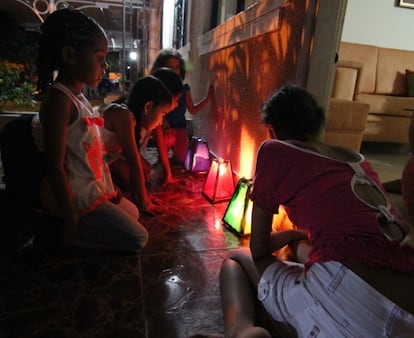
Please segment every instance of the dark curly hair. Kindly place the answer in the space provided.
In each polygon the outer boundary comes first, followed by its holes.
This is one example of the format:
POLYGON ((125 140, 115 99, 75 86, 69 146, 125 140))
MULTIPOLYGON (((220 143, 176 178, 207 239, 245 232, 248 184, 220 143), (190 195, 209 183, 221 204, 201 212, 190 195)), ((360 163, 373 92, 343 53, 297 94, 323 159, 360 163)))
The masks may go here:
POLYGON ((38 63, 38 80, 37 89, 41 92, 45 90, 47 86, 51 84, 53 76, 53 72, 63 66, 62 53, 63 48, 70 46, 78 50, 94 42, 100 36, 106 36, 103 29, 93 18, 89 17, 79 10, 76 10, 70 7, 67 7, 56 11, 49 15, 40 27, 41 34, 40 34, 38 54, 39 54, 38 63))
POLYGON ((317 103, 314 97, 306 90, 296 85, 286 85, 275 91, 264 105, 262 111, 262 122, 271 126, 277 137, 282 135, 283 139, 295 139, 301 141, 306 140, 309 136, 314 137, 318 137, 322 131, 325 123, 325 115, 324 111, 317 103))

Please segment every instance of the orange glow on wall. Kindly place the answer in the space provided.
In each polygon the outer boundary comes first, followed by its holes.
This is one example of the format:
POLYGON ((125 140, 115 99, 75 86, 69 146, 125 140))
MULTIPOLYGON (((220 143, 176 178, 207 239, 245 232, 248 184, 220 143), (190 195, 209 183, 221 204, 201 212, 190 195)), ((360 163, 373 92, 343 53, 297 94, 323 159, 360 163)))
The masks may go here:
POLYGON ((278 231, 290 229, 294 229, 296 227, 295 226, 289 218, 283 205, 280 205, 279 208, 278 214, 274 214, 273 219, 272 227, 273 231, 278 231))
MULTIPOLYGON (((253 177, 256 153, 259 146, 267 137, 260 120, 261 107, 274 90, 284 84, 293 82, 302 85, 306 85, 307 66, 310 54, 309 45, 313 30, 312 19, 314 12, 311 1, 281 1, 263 0, 256 3, 248 9, 228 19, 213 29, 206 32, 194 27, 200 33, 196 51, 190 59, 202 57, 202 62, 193 63, 194 68, 188 74, 186 78, 191 83, 194 96, 200 98, 206 94, 208 83, 214 84, 214 97, 207 108, 208 113, 197 114, 193 121, 193 126, 196 133, 208 139, 210 149, 213 154, 230 160, 238 177, 253 177), (200 78, 210 80, 200 82, 200 78)), ((210 8, 200 1, 199 8, 210 8)))
POLYGON ((241 142, 240 151, 240 158, 239 162, 240 166, 239 173, 239 177, 253 177, 253 171, 255 162, 256 152, 256 144, 255 140, 249 133, 247 128, 244 124, 241 129, 240 144, 241 142))

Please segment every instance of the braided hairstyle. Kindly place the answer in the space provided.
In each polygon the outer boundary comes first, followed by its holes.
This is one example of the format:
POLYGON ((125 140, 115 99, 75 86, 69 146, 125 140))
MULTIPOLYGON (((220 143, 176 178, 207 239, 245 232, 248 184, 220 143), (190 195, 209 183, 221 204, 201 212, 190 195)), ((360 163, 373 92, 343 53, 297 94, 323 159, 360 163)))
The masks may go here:
POLYGON ((141 128, 143 123, 144 107, 147 102, 152 101, 154 106, 170 104, 172 103, 172 97, 170 92, 164 84, 154 76, 150 75, 140 78, 134 85, 129 95, 127 106, 134 116, 136 121, 135 134, 138 146, 139 145, 141 128))
POLYGON ((38 54, 38 80, 37 89, 41 94, 53 81, 53 72, 58 70, 65 65, 62 58, 62 50, 66 47, 72 47, 77 50, 79 50, 95 41, 100 36, 106 36, 103 29, 93 18, 89 17, 82 12, 69 7, 67 7, 56 11, 49 15, 40 27, 41 32, 40 36, 38 54))

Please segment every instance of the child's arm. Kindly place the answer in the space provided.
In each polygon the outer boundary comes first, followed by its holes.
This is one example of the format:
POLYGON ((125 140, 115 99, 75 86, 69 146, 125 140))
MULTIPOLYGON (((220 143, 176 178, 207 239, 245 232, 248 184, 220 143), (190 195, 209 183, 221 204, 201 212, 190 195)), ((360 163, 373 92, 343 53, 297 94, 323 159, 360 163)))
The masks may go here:
POLYGON ((173 177, 172 173, 168 156, 168 150, 166 144, 165 144, 163 128, 160 124, 159 126, 154 129, 155 136, 157 144, 160 159, 161 163, 164 168, 166 177, 164 183, 174 183, 175 181, 173 177))
POLYGON ((254 203, 252 213, 252 230, 250 242, 250 248, 254 259, 272 255, 276 251, 287 245, 295 243, 296 241, 307 240, 308 238, 306 232, 298 230, 286 230, 275 232, 272 231, 272 227, 273 213, 264 210, 254 203))
POLYGON ((150 203, 150 199, 145 184, 145 177, 142 163, 135 137, 135 121, 132 115, 128 109, 121 107, 113 108, 114 110, 110 112, 111 116, 111 127, 115 132, 122 148, 122 152, 125 157, 127 164, 131 181, 132 200, 142 210, 146 210, 150 203))
POLYGON ((211 99, 214 94, 214 88, 212 84, 210 84, 208 90, 207 95, 201 100, 197 103, 196 104, 193 102, 190 88, 188 87, 185 91, 186 106, 188 111, 193 115, 199 112, 204 108, 205 108, 211 99))
POLYGON ((54 194, 59 210, 56 210, 57 216, 64 218, 64 239, 65 243, 70 243, 73 239, 76 229, 79 217, 74 204, 71 186, 64 166, 64 162, 66 147, 66 139, 69 124, 76 118, 77 112, 71 101, 63 94, 59 91, 50 89, 50 93, 45 100, 40 113, 43 131, 44 149, 44 159, 45 171, 54 194))

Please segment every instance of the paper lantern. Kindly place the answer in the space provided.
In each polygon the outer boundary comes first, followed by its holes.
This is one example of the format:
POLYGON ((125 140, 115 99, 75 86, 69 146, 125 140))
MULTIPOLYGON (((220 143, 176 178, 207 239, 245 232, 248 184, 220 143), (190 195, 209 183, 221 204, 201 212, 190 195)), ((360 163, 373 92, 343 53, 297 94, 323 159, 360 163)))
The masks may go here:
POLYGON ((228 226, 231 230, 242 236, 250 234, 251 226, 251 215, 252 203, 248 196, 250 192, 253 185, 253 181, 242 177, 238 182, 233 195, 228 205, 224 215, 223 220, 224 224, 228 226))
POLYGON ((230 161, 221 159, 213 159, 211 163, 203 189, 203 194, 211 203, 215 203, 224 201, 228 201, 232 197, 234 190, 234 182, 232 170, 230 161))
POLYGON ((185 169, 191 172, 206 172, 209 170, 211 162, 209 149, 207 141, 205 139, 196 137, 193 136, 191 140, 190 144, 185 157, 184 164, 185 169))
MULTIPOLYGON (((238 182, 233 195, 227 207, 222 220, 227 227, 238 235, 243 236, 249 235, 251 232, 252 202, 249 198, 250 193, 253 188, 253 182, 251 179, 241 178, 238 182)), ((277 231, 296 228, 290 220, 283 205, 279 205, 278 214, 274 214, 272 224, 272 230, 277 231)))

